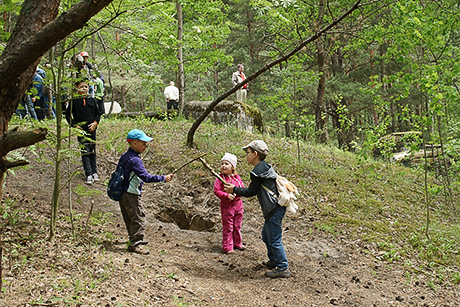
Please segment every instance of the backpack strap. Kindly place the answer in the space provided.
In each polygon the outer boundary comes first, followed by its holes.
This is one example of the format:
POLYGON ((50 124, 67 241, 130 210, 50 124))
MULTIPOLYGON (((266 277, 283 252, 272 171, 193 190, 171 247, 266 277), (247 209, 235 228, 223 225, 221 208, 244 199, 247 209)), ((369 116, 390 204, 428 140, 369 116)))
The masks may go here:
POLYGON ((262 187, 272 196, 276 199, 278 199, 278 196, 271 190, 267 187, 265 185, 261 184, 262 187))
MULTIPOLYGON (((128 161, 126 161, 123 167, 123 173, 125 169, 125 166, 135 157, 130 157, 132 158, 128 159, 128 161)), ((128 187, 130 183, 130 182, 133 178, 135 174, 130 174, 133 176, 130 176, 128 183, 128 187)), ((134 173, 133 171, 132 173, 134 173)))

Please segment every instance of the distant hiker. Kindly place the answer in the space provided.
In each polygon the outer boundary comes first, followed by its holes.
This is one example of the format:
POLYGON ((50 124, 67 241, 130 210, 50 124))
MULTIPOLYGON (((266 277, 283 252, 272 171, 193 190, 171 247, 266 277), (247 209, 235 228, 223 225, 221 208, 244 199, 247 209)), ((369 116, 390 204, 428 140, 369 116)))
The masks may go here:
POLYGON ((46 117, 46 109, 45 105, 46 103, 44 79, 45 75, 45 71, 37 67, 34 75, 32 80, 31 95, 31 99, 33 103, 36 115, 38 120, 44 120, 46 117))
POLYGON ((272 167, 264 161, 268 153, 268 147, 264 141, 256 140, 243 147, 246 152, 246 161, 255 167, 250 174, 251 181, 248 188, 238 187, 232 184, 225 184, 225 191, 227 192, 246 197, 257 196, 259 202, 261 206, 265 221, 262 230, 262 241, 266 244, 269 260, 262 263, 272 270, 265 273, 266 276, 272 278, 288 278, 291 274, 288 266, 288 262, 282 241, 282 221, 286 211, 286 207, 280 206, 276 198, 273 197, 269 191, 273 191, 277 195, 279 195, 276 184, 276 173, 272 167))
MULTIPOLYGON (((214 193, 221 201, 220 205, 222 222, 222 248, 224 253, 227 254, 233 253, 234 249, 242 250, 246 249, 242 242, 241 231, 241 223, 242 225, 244 207, 241 198, 232 193, 225 192, 223 183, 217 178, 214 184, 214 193)), ((221 160, 221 172, 220 176, 228 183, 230 183, 237 187, 244 187, 243 183, 240 177, 236 172, 237 158, 234 154, 226 153, 221 160)))
POLYGON ((179 94, 179 89, 175 86, 173 81, 170 81, 169 86, 166 87, 164 91, 164 95, 166 99, 167 105, 167 110, 174 109, 178 110, 179 94))
POLYGON ((94 181, 100 181, 97 173, 96 150, 96 130, 100 120, 100 111, 97 104, 96 99, 88 95, 89 86, 86 80, 82 80, 77 82, 76 83, 76 97, 70 101, 66 109, 66 120, 71 126, 81 129, 85 132, 85 136, 78 136, 77 139, 82 146, 81 151, 83 168, 85 173, 86 183, 91 185, 94 181))
POLYGON ((86 51, 82 51, 80 54, 83 58, 83 66, 87 66, 85 67, 87 68, 89 72, 91 72, 93 68, 91 63, 88 62, 89 56, 89 55, 86 51))
POLYGON ((78 56, 77 54, 78 61, 79 63, 75 66, 77 70, 77 74, 76 77, 79 78, 88 78, 90 82, 88 83, 89 87, 89 91, 88 92, 90 96, 94 97, 94 90, 95 90, 94 86, 95 80, 93 77, 93 66, 89 61, 88 63, 89 55, 86 51, 82 51, 78 56))
MULTIPOLYGON (((246 78, 245 74, 244 73, 244 65, 238 63, 237 67, 237 71, 232 74, 232 82, 233 86, 237 85, 239 83, 243 82, 246 78)), ((247 83, 237 90, 236 95, 237 101, 243 102, 245 101, 247 97, 248 83, 247 83)))
POLYGON ((22 119, 28 116, 33 119, 37 120, 37 116, 34 109, 33 103, 29 94, 26 92, 22 97, 20 103, 17 110, 16 109, 16 114, 22 119))
POLYGON ((45 115, 48 118, 55 118, 56 111, 54 106, 55 104, 55 98, 52 96, 50 88, 47 85, 45 81, 46 77, 46 71, 38 67, 37 72, 42 79, 43 86, 42 91, 42 96, 44 109, 45 115))
POLYGON ((124 171, 123 193, 119 202, 123 218, 129 237, 128 251, 144 255, 149 254, 150 250, 144 250, 142 246, 149 243, 144 238, 146 224, 146 216, 144 208, 141 202, 141 195, 142 187, 144 182, 168 182, 172 180, 173 174, 165 175, 150 175, 146 169, 140 156, 148 146, 148 142, 154 140, 139 129, 134 129, 129 132, 127 136, 127 141, 129 145, 128 151, 120 157, 117 167, 121 165, 124 171))
POLYGON ((94 97, 95 97, 98 104, 99 108, 101 112, 101 116, 105 114, 104 100, 105 91, 104 84, 103 80, 99 77, 95 75, 93 75, 93 79, 94 79, 96 83, 95 88, 95 93, 94 97))

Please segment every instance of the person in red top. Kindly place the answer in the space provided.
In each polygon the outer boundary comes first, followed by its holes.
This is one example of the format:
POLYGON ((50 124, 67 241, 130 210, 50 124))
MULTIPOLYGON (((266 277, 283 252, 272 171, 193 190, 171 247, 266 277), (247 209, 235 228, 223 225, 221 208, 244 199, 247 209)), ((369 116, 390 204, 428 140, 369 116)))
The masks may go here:
MULTIPOLYGON (((242 242, 241 229, 244 208, 241 198, 232 193, 228 193, 224 191, 224 184, 217 178, 214 185, 214 193, 221 201, 220 208, 221 206, 222 227, 222 249, 225 254, 229 254, 233 253, 234 249, 242 250, 246 249, 242 242)), ((242 180, 235 170, 237 162, 237 157, 234 155, 226 152, 221 161, 221 172, 220 176, 228 183, 240 187, 244 187, 242 180)))
MULTIPOLYGON (((232 74, 232 82, 234 86, 242 82, 246 79, 246 77, 244 73, 244 67, 242 64, 238 64, 237 67, 238 70, 232 74)), ((237 98, 237 101, 243 102, 245 101, 247 97, 248 83, 245 83, 241 88, 237 90, 236 94, 237 98)))

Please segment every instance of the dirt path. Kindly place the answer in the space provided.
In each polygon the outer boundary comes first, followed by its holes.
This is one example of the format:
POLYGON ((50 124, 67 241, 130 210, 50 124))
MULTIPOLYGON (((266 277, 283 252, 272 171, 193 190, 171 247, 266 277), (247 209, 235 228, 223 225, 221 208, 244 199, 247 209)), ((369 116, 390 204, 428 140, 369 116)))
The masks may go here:
MULTIPOLYGON (((5 197, 16 199, 9 212, 17 210, 22 218, 11 226, 4 219, 1 226, 4 243, 3 275, 5 292, 0 299, 0 306, 279 306, 457 306, 460 297, 454 289, 437 288, 434 292, 421 277, 417 282, 413 277, 409 280, 402 265, 377 261, 357 242, 348 242, 346 237, 336 237, 315 228, 312 221, 321 218, 308 212, 285 218, 283 239, 293 275, 290 279, 272 280, 265 277, 261 261, 265 259, 265 248, 260 235, 262 224, 261 212, 255 199, 245 200, 245 215, 242 231, 247 250, 226 255, 221 252, 218 201, 211 193, 212 178, 203 177, 198 188, 179 176, 173 183, 146 185, 143 199, 148 215, 147 237, 151 254, 144 256, 126 253, 126 234, 117 204, 107 199, 103 185, 92 187, 102 193, 88 196, 73 197, 78 225, 84 225, 86 220, 83 214, 87 214, 92 200, 96 205, 95 219, 91 224, 88 240, 79 231, 79 240, 71 241, 69 220, 61 217, 58 225, 60 234, 53 245, 45 240, 48 234, 49 202, 53 178, 44 165, 38 163, 32 171, 20 170, 6 180, 5 197), (169 219, 195 221, 192 228, 206 228, 214 225, 211 231, 181 229, 174 223, 164 222, 169 219)), ((108 169, 101 173, 104 180, 109 173, 108 169)), ((62 216, 67 216, 67 208, 62 208, 62 216)), ((68 202, 63 196, 63 207, 68 202)))

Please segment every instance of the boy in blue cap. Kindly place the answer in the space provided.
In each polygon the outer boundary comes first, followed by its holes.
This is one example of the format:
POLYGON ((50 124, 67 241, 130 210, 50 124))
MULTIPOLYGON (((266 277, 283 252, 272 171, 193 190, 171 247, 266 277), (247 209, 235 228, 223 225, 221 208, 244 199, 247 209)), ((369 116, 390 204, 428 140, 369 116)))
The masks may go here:
POLYGON ((142 187, 144 182, 168 182, 172 180, 173 174, 165 175, 150 175, 146 169, 140 156, 148 146, 148 142, 154 140, 139 129, 134 129, 129 132, 127 136, 127 141, 130 147, 120 158, 118 165, 123 166, 124 173, 123 192, 119 201, 123 219, 127 229, 129 237, 129 242, 128 251, 145 255, 150 252, 143 249, 142 245, 146 245, 148 241, 144 240, 145 229, 146 225, 146 214, 140 199, 142 187))

